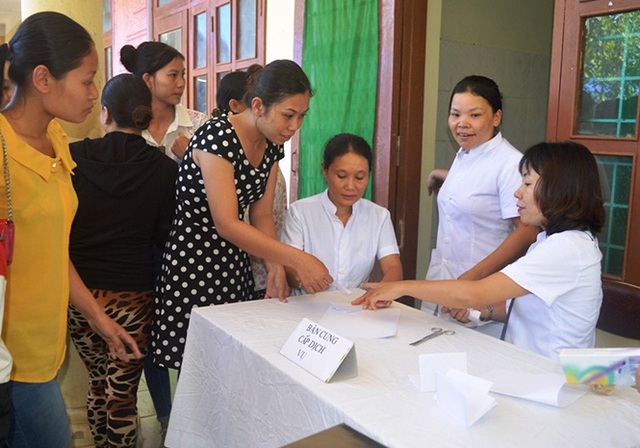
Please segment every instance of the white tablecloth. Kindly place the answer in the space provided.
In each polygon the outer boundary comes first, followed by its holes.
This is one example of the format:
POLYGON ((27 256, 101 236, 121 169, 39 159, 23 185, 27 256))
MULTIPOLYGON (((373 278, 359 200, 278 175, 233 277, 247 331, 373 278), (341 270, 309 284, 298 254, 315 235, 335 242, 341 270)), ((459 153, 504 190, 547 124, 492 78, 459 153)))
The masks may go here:
POLYGON ((554 361, 397 303, 392 305, 401 309, 398 333, 391 339, 355 339, 359 375, 355 378, 338 382, 324 383, 278 353, 304 316, 318 323, 330 303, 345 302, 346 298, 338 292, 296 297, 285 305, 273 299, 194 309, 191 318, 183 364, 176 390, 166 443, 170 447, 275 447, 295 441, 342 422, 389 447, 598 447, 640 447, 640 394, 630 387, 607 397, 590 392, 564 409, 497 394, 497 405, 470 428, 463 427, 438 407, 432 393, 418 393, 411 384, 407 376, 418 373, 418 354, 427 353, 467 352, 469 374, 482 377, 483 373, 498 369, 535 373, 557 372, 560 366, 554 361), (439 337, 412 348, 408 343, 427 334, 433 326, 455 327, 456 335, 439 337))

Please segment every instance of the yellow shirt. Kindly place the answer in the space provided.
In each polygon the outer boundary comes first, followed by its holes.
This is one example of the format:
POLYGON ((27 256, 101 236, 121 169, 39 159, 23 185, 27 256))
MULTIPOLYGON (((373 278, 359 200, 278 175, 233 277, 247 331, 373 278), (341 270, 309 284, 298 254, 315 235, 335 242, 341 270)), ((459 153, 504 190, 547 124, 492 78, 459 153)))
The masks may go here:
MULTIPOLYGON (((58 123, 53 121, 49 124, 47 133, 56 154, 54 158, 48 157, 18 138, 4 117, 0 112, 0 130, 5 138, 9 156, 10 180, 15 228, 15 243, 13 264, 8 267, 4 322, 1 335, 14 360, 11 380, 36 383, 49 381, 55 377, 65 357, 67 325, 66 319, 69 296, 69 258, 68 249, 71 224, 77 208, 77 198, 71 180, 71 173, 75 165, 71 157, 66 134, 58 123)), ((5 184, 1 181, 0 192, 0 216, 6 217, 5 184)), ((4 162, 0 159, 0 166, 4 167, 4 162)))

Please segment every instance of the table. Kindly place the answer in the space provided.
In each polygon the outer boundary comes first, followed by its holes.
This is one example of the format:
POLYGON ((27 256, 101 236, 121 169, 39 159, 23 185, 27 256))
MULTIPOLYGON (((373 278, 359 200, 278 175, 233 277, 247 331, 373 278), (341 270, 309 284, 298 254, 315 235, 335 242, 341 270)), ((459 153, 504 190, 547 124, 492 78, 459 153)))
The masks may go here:
POLYGON ((289 303, 266 300, 194 309, 191 316, 183 364, 176 390, 166 443, 170 447, 271 447, 282 446, 343 422, 387 447, 565 447, 640 447, 640 394, 630 387, 607 397, 590 392, 566 408, 558 408, 494 393, 498 404, 470 428, 464 428, 438 407, 432 393, 418 393, 410 383, 408 375, 418 373, 418 354, 427 353, 467 352, 469 374, 482 377, 483 373, 499 368, 532 373, 558 372, 557 362, 499 340, 442 320, 405 305, 394 303, 401 311, 397 336, 389 339, 354 339, 359 373, 357 377, 339 382, 324 383, 280 354, 279 350, 303 317, 318 322, 330 304, 348 302, 348 298, 338 292, 326 292, 312 296, 292 297, 289 303), (423 336, 435 325, 442 327, 455 326, 455 336, 437 338, 415 347, 408 346, 410 342, 423 336))

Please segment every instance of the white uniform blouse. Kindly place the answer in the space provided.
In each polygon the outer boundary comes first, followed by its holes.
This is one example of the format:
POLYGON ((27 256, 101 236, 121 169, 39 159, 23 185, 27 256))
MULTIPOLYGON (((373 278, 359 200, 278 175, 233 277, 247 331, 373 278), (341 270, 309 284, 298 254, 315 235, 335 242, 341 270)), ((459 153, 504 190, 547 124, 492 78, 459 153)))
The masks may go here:
POLYGON ((353 213, 345 227, 336 214, 336 207, 329 199, 327 189, 323 193, 297 201, 290 205, 281 237, 281 241, 315 256, 324 263, 334 280, 347 288, 354 288, 367 281, 376 260, 399 252, 391 218, 388 210, 366 199, 361 199, 353 205, 353 213))
POLYGON ((595 343, 595 329, 602 300, 601 273, 601 254, 597 241, 588 231, 561 231, 548 237, 545 231, 540 233, 537 240, 530 248, 527 254, 501 271, 519 285, 528 290, 530 294, 516 298, 508 325, 507 339, 519 346, 556 359, 561 348, 592 348, 595 343))
POLYGON ((462 148, 458 151, 447 176, 437 196, 439 218, 436 247, 432 253, 427 279, 455 279, 468 270, 495 250, 506 238, 513 229, 512 218, 519 217, 514 194, 523 180, 517 168, 522 154, 498 133, 494 138, 466 153, 462 148))
MULTIPOLYGON (((522 154, 498 133, 494 138, 472 149, 467 153, 462 147, 458 151, 447 176, 437 196, 438 210, 439 215, 436 247, 432 252, 426 280, 437 280, 456 279, 494 251, 506 238, 513 229, 512 218, 519 216, 517 210, 514 194, 521 184, 522 180, 518 167, 522 154)), ((501 322, 490 322, 480 329, 483 333, 499 337, 503 326, 501 322)), ((426 312, 434 312, 435 305, 424 301, 421 308, 426 312)), ((472 327, 477 324, 469 323, 472 327)))
POLYGON ((200 126, 206 122, 209 117, 203 113, 185 108, 180 104, 175 105, 175 115, 174 120, 170 125, 161 143, 156 141, 148 130, 142 130, 142 136, 149 145, 163 148, 164 153, 175 161, 179 163, 180 159, 173 154, 171 148, 179 134, 181 132, 190 138, 200 126))

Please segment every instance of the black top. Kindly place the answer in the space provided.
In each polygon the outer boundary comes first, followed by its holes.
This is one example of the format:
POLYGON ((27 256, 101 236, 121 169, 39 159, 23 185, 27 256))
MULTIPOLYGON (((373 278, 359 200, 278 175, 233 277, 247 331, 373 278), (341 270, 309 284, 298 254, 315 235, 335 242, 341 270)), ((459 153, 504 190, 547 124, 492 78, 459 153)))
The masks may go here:
POLYGON ((70 145, 72 157, 78 165, 74 171, 73 184, 78 195, 79 205, 72 227, 70 243, 70 256, 81 278, 89 288, 119 291, 145 291, 153 289, 153 244, 163 247, 170 230, 175 206, 175 182, 178 165, 156 148, 148 145, 141 136, 119 132, 112 132, 99 139, 86 139, 70 145))

